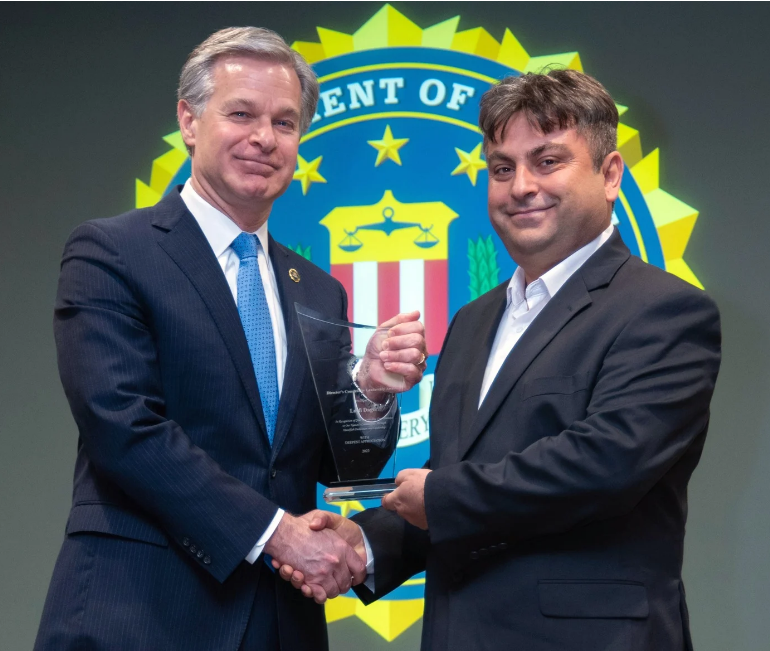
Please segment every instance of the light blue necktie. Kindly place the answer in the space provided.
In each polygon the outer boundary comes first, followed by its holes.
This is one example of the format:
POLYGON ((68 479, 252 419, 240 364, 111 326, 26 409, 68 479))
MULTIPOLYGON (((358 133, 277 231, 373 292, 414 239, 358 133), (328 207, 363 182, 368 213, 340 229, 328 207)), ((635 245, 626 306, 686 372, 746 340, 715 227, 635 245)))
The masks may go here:
POLYGON ((240 259, 240 264, 237 277, 237 303, 239 315, 245 332, 251 359, 256 375, 269 441, 272 446, 274 435, 279 401, 274 340, 271 319, 259 267, 257 253, 261 245, 256 235, 245 233, 241 233, 230 245, 240 259))

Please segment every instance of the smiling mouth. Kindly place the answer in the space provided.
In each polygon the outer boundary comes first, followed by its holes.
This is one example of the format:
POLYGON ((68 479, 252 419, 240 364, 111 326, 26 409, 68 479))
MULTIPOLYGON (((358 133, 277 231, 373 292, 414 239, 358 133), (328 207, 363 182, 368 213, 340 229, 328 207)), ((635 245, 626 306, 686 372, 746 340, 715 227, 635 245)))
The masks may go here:
POLYGON ((522 209, 508 212, 510 217, 523 217, 534 216, 538 213, 544 212, 554 207, 553 205, 541 207, 522 209))
POLYGON ((277 169, 277 166, 267 161, 260 160, 235 157, 238 161, 246 164, 250 166, 255 165, 262 167, 268 168, 271 170, 277 169))

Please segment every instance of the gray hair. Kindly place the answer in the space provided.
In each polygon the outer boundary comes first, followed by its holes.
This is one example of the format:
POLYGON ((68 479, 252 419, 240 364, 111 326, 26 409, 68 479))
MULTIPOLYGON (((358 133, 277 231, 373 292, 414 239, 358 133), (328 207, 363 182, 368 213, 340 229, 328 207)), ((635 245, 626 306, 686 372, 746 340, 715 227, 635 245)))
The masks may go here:
POLYGON ((319 85, 315 74, 309 65, 300 54, 290 48, 281 36, 271 30, 255 27, 232 27, 219 30, 210 36, 191 52, 181 71, 177 94, 178 100, 185 100, 190 106, 194 115, 200 116, 214 91, 214 86, 212 70, 218 59, 225 56, 246 55, 291 66, 297 75, 301 88, 301 103, 300 130, 302 134, 306 133, 316 110, 319 93, 319 85))
POLYGON ((554 69, 543 73, 528 73, 523 76, 508 76, 484 93, 480 102, 479 124, 484 137, 485 152, 490 142, 495 143, 498 137, 504 138, 508 121, 516 114, 523 113, 531 125, 545 134, 561 129, 574 128, 586 138, 590 146, 594 168, 598 171, 607 155, 617 148, 618 111, 609 93, 596 79, 578 71, 554 69))

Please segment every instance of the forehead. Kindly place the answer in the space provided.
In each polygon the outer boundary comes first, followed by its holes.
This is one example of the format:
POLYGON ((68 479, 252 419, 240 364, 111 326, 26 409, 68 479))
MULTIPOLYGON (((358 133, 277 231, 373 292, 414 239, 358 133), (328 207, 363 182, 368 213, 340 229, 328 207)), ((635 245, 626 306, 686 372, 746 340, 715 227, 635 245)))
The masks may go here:
POLYGON ((520 154, 524 155, 534 149, 553 144, 565 145, 578 150, 582 148, 588 151, 588 142, 575 126, 563 129, 556 129, 548 133, 544 133, 539 126, 524 113, 520 112, 513 115, 504 126, 499 129, 496 134, 496 142, 489 142, 488 151, 504 151, 510 155, 515 154, 520 154))
POLYGON ((515 113, 496 134, 495 142, 490 144, 490 150, 498 147, 511 148, 538 146, 554 142, 565 144, 569 142, 574 142, 580 139, 584 139, 575 127, 571 127, 564 129, 555 129, 545 134, 535 121, 531 119, 524 113, 515 113))
POLYGON ((300 95, 301 91, 299 80, 295 71, 290 65, 276 61, 243 55, 231 55, 218 58, 212 67, 212 77, 215 93, 232 90, 238 88, 277 92, 282 95, 293 94, 300 95))

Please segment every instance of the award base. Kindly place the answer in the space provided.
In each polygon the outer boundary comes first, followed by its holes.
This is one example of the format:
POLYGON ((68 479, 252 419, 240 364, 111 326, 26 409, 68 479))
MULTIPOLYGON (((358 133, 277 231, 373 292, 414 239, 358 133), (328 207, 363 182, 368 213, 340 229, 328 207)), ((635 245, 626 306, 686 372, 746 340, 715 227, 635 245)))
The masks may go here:
POLYGON ((388 479, 362 480, 332 483, 323 493, 324 500, 328 503, 351 501, 357 501, 369 499, 379 499, 395 490, 397 486, 393 477, 388 479))

